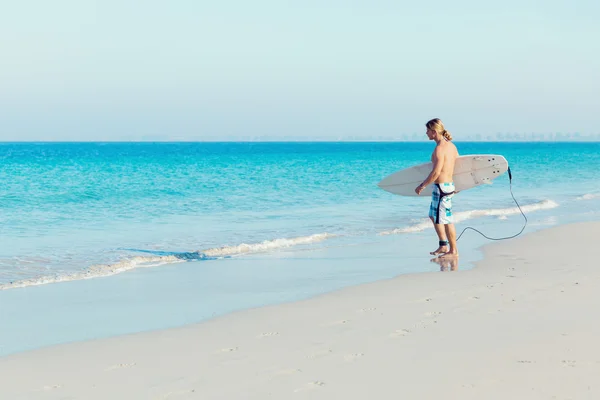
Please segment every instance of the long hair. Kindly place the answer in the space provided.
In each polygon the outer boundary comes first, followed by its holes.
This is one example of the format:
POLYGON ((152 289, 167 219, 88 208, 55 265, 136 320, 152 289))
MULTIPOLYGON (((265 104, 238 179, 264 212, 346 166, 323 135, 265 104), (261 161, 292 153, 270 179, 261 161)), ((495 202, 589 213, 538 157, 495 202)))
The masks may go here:
POLYGON ((434 118, 427 122, 426 125, 427 128, 430 129, 443 136, 446 140, 451 141, 452 139, 452 135, 445 129, 443 124, 441 120, 438 118, 434 118))

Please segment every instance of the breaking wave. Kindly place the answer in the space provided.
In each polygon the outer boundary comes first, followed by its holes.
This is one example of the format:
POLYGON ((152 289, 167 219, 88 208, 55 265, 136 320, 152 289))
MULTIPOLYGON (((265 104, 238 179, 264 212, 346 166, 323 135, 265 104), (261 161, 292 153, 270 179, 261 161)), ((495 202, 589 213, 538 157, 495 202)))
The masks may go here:
POLYGON ((172 252, 126 249, 127 250, 154 254, 149 256, 138 256, 126 259, 116 263, 94 265, 82 271, 37 277, 0 284, 0 290, 33 286, 111 276, 137 268, 150 267, 188 261, 214 260, 243 254, 256 253, 299 245, 318 242, 336 236, 328 233, 321 233, 307 236, 292 238, 281 238, 253 244, 247 244, 243 243, 239 245, 208 249, 204 251, 188 252, 172 252))
POLYGON ((218 248, 208 249, 202 253, 208 256, 217 257, 237 255, 250 253, 263 252, 271 250, 285 248, 303 244, 308 244, 322 241, 336 236, 337 235, 326 233, 320 233, 307 236, 288 239, 284 238, 264 241, 256 244, 245 244, 245 243, 235 246, 227 246, 218 248))
MULTIPOLYGON (((492 216, 505 217, 509 215, 520 214, 520 211, 518 207, 510 207, 512 208, 492 209, 474 210, 455 213, 454 216, 455 224, 467 220, 480 217, 492 216)), ((422 222, 402 228, 381 232, 380 235, 385 235, 418 232, 432 227, 432 222, 428 219, 424 219, 422 222)), ((524 213, 554 208, 560 206, 552 200, 544 200, 539 202, 522 206, 521 209, 524 213)))
POLYGON ((576 200, 592 200, 590 199, 600 198, 600 193, 589 193, 581 196, 576 197, 576 200))

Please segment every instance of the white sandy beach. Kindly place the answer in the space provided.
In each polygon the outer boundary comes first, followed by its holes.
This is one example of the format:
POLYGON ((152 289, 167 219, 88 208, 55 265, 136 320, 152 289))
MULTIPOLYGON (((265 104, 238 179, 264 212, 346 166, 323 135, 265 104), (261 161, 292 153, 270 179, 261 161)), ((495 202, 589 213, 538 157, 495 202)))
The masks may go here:
POLYGON ((556 227, 485 247, 485 257, 474 270, 440 273, 427 273, 401 276, 394 279, 352 287, 304 301, 244 311, 187 327, 50 347, 0 358, 0 399, 322 399, 600 399, 600 321, 597 317, 600 306, 600 272, 594 252, 600 223, 594 222, 556 227))

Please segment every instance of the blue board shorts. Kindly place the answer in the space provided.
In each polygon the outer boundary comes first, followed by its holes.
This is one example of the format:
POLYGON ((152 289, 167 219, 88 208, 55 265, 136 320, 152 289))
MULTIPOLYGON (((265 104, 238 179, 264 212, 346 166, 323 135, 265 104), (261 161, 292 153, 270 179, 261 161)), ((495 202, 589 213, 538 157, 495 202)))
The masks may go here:
POLYGON ((455 186, 453 182, 448 183, 433 184, 432 202, 430 206, 429 215, 435 224, 453 224, 454 220, 452 212, 452 198, 455 192, 455 186))

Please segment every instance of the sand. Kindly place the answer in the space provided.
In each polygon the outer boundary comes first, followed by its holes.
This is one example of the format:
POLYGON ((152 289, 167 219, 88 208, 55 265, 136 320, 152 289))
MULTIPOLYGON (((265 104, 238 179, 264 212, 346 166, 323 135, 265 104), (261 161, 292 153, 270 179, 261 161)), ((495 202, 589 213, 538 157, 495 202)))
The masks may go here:
POLYGON ((298 302, 238 312, 203 323, 179 328, 56 346, 0 358, 0 399, 409 399, 600 399, 600 318, 600 272, 594 252, 600 224, 593 222, 552 228, 484 247, 485 257, 473 270, 405 275, 393 279, 357 286, 298 302))

